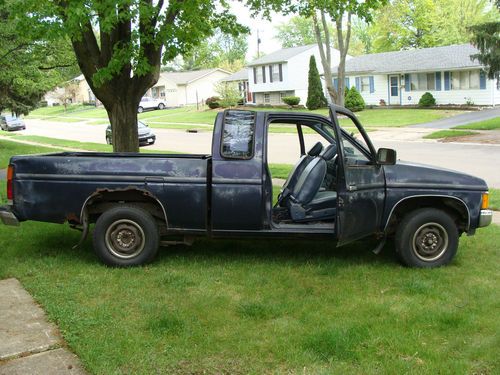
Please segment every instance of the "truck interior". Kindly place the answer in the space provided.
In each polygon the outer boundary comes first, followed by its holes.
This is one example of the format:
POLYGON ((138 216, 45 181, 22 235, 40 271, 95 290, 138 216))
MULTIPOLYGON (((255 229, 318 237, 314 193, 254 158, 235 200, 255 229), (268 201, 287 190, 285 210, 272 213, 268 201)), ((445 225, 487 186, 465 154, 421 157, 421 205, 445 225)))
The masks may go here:
MULTIPOLYGON (((267 126, 267 130, 284 126, 295 126, 297 130, 296 135, 300 151, 297 161, 285 181, 279 189, 279 194, 275 194, 270 199, 273 203, 271 211, 271 217, 272 225, 278 228, 283 228, 287 226, 302 226, 306 225, 334 229, 337 201, 337 143, 333 130, 327 123, 319 123, 317 119, 276 117, 270 116, 267 126), (313 130, 316 136, 312 135, 309 129, 313 130), (311 142, 315 140, 309 148, 307 144, 311 142)), ((268 185, 273 182, 272 177, 268 167, 268 185)), ((272 191, 269 185, 266 189, 272 191)))

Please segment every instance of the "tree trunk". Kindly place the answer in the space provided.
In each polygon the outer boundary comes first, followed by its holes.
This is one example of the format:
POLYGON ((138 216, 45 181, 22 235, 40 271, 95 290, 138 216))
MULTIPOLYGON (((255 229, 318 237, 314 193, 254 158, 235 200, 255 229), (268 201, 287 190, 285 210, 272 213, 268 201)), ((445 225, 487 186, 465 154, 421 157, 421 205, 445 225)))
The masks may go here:
POLYGON ((111 123, 113 151, 116 152, 139 152, 139 146, 137 120, 137 110, 140 100, 140 96, 138 99, 126 97, 118 97, 110 104, 103 103, 107 111, 111 123))
MULTIPOLYGON (((331 63, 331 53, 330 38, 329 31, 327 27, 323 30, 325 37, 325 43, 323 43, 322 36, 322 28, 327 23, 323 22, 320 25, 316 12, 312 16, 316 40, 319 48, 322 67, 323 67, 323 72, 325 79, 326 88, 331 101, 332 103, 337 103, 337 94, 333 86, 333 79, 331 63)), ((324 12, 322 16, 324 19, 324 12)))

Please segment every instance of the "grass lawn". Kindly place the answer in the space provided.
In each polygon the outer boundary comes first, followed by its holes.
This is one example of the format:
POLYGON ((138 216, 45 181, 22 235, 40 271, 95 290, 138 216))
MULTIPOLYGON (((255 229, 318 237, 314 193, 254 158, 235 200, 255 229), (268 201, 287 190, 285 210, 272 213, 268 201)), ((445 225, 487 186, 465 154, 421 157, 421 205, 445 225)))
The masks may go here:
POLYGON ((422 138, 427 139, 441 139, 450 137, 454 137, 472 135, 476 134, 478 133, 473 131, 455 130, 441 130, 426 135, 422 138))
POLYGON ((496 117, 496 118, 464 125, 460 125, 453 128, 455 129, 461 129, 482 130, 491 130, 500 129, 500 117, 496 117))
POLYGON ((493 312, 498 310, 498 295, 500 252, 494 251, 500 240, 500 227, 494 226, 481 230, 473 237, 463 237, 457 258, 450 266, 433 270, 409 269, 399 266, 388 248, 379 257, 371 253, 372 244, 359 244, 339 249, 324 241, 215 241, 201 240, 190 247, 163 248, 158 260, 150 266, 132 269, 110 269, 100 264, 92 252, 90 239, 77 251, 70 248, 78 241, 79 233, 61 225, 29 222, 18 228, 0 226, 0 278, 17 277, 47 312, 50 320, 58 324, 71 349, 80 356, 89 373, 179 374, 194 373, 242 374, 253 373, 303 373, 312 374, 347 373, 494 373, 498 365, 498 336, 500 321, 493 312))
POLYGON ((10 157, 14 155, 21 155, 43 153, 49 153, 58 152, 59 150, 52 148, 45 147, 39 146, 28 145, 6 140, 0 140, 0 169, 7 168, 10 157))
MULTIPOLYGON (((367 127, 398 127, 431 121, 461 113, 461 111, 424 109, 368 109, 361 112, 356 113, 363 125, 367 127)), ((218 110, 204 109, 197 111, 196 107, 188 106, 186 107, 163 110, 149 111, 139 114, 139 119, 144 121, 153 127, 158 127, 169 128, 174 125, 180 125, 195 126, 200 124, 205 125, 212 126, 218 110)), ((58 121, 63 121, 67 119, 106 119, 107 115, 105 110, 101 108, 95 108, 76 105, 77 106, 69 106, 65 112, 62 106, 41 108, 31 112, 29 117, 36 118, 55 119, 58 121)), ((328 109, 319 109, 311 112, 322 114, 328 116, 328 109)), ((283 111, 286 109, 264 108, 255 108, 258 110, 283 111)), ((351 126, 351 122, 341 118, 341 125, 346 126, 351 126)), ((298 110, 308 112, 308 110, 298 110)))
POLYGON ((500 211, 500 189, 489 188, 489 204, 491 209, 498 211, 500 211))
MULTIPOLYGON (((65 225, 25 222, 18 228, 0 226, 0 278, 17 277, 49 315, 49 319, 59 325, 62 335, 90 373, 177 374, 196 373, 219 374, 275 373, 279 374, 384 373, 494 373, 498 367, 498 336, 500 321, 493 312, 498 310, 500 253, 496 251, 500 238, 500 227, 494 226, 479 230, 474 237, 462 236, 458 255, 450 266, 432 270, 405 269, 397 263, 388 245, 379 256, 372 254, 373 243, 359 243, 336 250, 329 241, 199 240, 191 247, 177 246, 162 249, 157 260, 149 266, 130 269, 112 269, 101 265, 93 254, 90 237, 80 249, 72 249, 81 234, 65 225)), ((31 152, 35 147, 0 140, 0 166, 5 166, 11 154, 31 152)), ((285 173, 286 166, 276 165, 276 174, 285 173)), ((5 182, 0 181, 0 191, 5 192, 5 182)))

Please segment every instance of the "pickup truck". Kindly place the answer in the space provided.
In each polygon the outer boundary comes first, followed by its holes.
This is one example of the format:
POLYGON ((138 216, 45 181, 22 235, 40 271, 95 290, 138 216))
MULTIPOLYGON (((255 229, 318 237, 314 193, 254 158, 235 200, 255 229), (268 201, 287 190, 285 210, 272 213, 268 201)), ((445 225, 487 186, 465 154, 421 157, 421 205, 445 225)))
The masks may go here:
POLYGON ((93 223, 93 244, 97 257, 108 266, 136 266, 152 261, 161 245, 192 242, 196 237, 254 237, 327 239, 338 246, 370 236, 380 240, 375 252, 379 252, 387 238, 394 237, 396 255, 404 265, 416 267, 434 267, 448 264, 456 254, 461 234, 473 235, 477 228, 489 225, 492 219, 492 211, 488 209, 488 187, 482 179, 457 172, 397 160, 395 150, 383 148, 376 151, 367 134, 354 114, 345 108, 331 105, 328 117, 304 112, 273 112, 242 110, 227 110, 218 114, 215 121, 211 155, 190 155, 72 152, 12 157, 8 168, 7 185, 8 204, 0 208, 0 217, 7 226, 28 220, 68 224, 82 231, 82 242, 93 223), (268 165, 269 143, 268 129, 275 124, 287 124, 297 130, 296 135, 298 145, 297 162, 282 187, 279 197, 273 197, 272 176, 268 165), (304 138, 312 132, 322 140, 306 151, 304 138), (357 137, 340 127, 340 121, 351 121, 357 137))

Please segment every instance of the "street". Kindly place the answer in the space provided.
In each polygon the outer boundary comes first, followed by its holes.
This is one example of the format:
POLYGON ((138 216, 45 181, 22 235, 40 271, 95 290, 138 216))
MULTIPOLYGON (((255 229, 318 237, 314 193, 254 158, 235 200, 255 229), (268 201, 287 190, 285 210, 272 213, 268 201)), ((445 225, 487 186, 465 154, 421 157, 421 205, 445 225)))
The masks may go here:
MULTIPOLYGON (((398 159, 432 165, 455 170, 474 175, 485 179, 490 187, 500 188, 500 145, 491 144, 444 143, 421 139, 422 129, 395 128, 368 132, 376 148, 385 147, 397 149, 398 159)), ((28 135, 34 135, 87 142, 105 143, 105 125, 88 125, 77 123, 69 123, 55 122, 26 119, 27 129, 21 133, 28 135)), ((201 154, 211 154, 212 132, 189 133, 180 130, 162 129, 153 129, 157 136, 157 140, 154 146, 148 146, 148 149, 174 151, 201 154)), ((299 156, 299 149, 296 135, 292 134, 272 133, 269 137, 269 152, 268 161, 272 163, 281 163, 294 164, 299 156)), ((310 146, 316 141, 321 139, 318 135, 305 134, 306 146, 310 146)), ((426 128, 426 132, 433 131, 426 128)))

